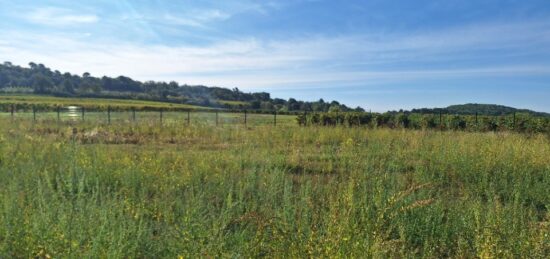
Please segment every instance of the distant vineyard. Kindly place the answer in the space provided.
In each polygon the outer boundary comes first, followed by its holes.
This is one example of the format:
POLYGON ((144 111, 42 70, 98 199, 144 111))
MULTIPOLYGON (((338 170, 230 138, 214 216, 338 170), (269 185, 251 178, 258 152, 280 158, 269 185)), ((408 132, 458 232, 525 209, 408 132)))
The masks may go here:
POLYGON ((145 110, 157 110, 161 109, 166 110, 208 110, 212 108, 183 104, 138 100, 111 99, 101 98, 69 98, 33 95, 8 95, 0 97, 0 112, 10 112, 13 110, 19 112, 29 112, 34 110, 39 111, 54 111, 58 108, 61 108, 69 106, 79 106, 91 111, 93 110, 104 111, 108 109, 117 110, 136 110, 140 111, 145 110))
POLYGON ((512 131, 528 133, 550 133, 550 118, 542 117, 537 117, 526 114, 518 114, 506 116, 448 115, 450 114, 416 114, 394 113, 337 113, 303 113, 296 117, 298 124, 303 126, 308 125, 330 126, 341 125, 353 127, 360 126, 414 129, 429 129, 452 130, 475 131, 512 131))

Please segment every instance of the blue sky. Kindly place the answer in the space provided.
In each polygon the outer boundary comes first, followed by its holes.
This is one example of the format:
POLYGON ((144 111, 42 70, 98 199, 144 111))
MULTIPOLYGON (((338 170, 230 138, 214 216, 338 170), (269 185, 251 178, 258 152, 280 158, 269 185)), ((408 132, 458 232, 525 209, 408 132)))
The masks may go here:
POLYGON ((416 1, 404 0, 343 1, 301 0, 262 1, 243 0, 229 1, 141 1, 52 1, 0 0, 0 60, 25 65, 32 61, 45 64, 53 69, 75 73, 89 72, 96 76, 112 76, 125 75, 141 80, 159 80, 233 88, 237 87, 244 91, 268 91, 275 97, 286 98, 293 97, 305 100, 334 99, 349 105, 380 111, 421 107, 438 107, 461 103, 495 103, 550 112, 550 2, 546 0, 475 0, 416 1))

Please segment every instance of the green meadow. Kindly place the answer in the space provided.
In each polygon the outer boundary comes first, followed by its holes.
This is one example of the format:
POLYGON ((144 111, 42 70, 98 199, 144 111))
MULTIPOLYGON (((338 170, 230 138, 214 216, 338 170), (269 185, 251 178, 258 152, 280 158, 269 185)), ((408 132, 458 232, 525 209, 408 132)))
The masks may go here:
POLYGON ((272 114, 250 119, 246 127, 236 116, 237 123, 227 123, 215 126, 211 117, 186 124, 180 113, 167 114, 161 127, 157 114, 131 121, 128 114, 119 113, 110 124, 95 120, 55 121, 55 115, 34 122, 28 115, 11 120, 9 116, 0 116, 0 258, 97 258, 296 257, 439 258, 443 257, 462 258, 548 258, 550 250, 550 137, 542 134, 417 130, 335 126, 298 126, 293 116, 280 116, 281 125, 271 125, 272 114))
POLYGON ((97 110, 107 110, 108 106, 113 109, 122 110, 136 109, 136 110, 159 109, 166 109, 170 110, 181 109, 195 110, 197 109, 206 110, 211 108, 204 107, 185 104, 159 102, 143 100, 121 99, 93 98, 84 98, 72 97, 68 98, 38 95, 2 95, 0 98, 0 109, 4 112, 10 111, 13 104, 18 109, 29 111, 31 110, 33 106, 39 109, 55 110, 53 108, 58 107, 77 106, 97 110))

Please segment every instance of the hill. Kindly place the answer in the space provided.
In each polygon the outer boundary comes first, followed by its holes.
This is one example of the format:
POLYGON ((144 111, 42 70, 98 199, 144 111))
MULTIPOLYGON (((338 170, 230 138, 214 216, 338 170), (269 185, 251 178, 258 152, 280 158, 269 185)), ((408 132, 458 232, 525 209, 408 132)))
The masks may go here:
POLYGON ((208 87, 203 85, 181 85, 176 82, 159 82, 151 81, 141 82, 128 77, 122 76, 114 78, 104 76, 100 78, 91 76, 88 72, 81 76, 52 70, 42 64, 29 63, 29 67, 22 67, 5 61, 0 67, 0 93, 28 94, 45 95, 64 97, 109 98, 155 101, 211 107, 239 109, 243 108, 266 111, 320 111, 336 110, 345 111, 364 111, 359 107, 352 109, 336 101, 326 102, 322 99, 314 102, 299 101, 293 98, 286 100, 278 98, 271 98, 270 94, 265 92, 249 93, 242 92, 237 88, 208 87))
POLYGON ((469 115, 473 115, 477 114, 482 115, 498 116, 503 115, 510 115, 514 113, 523 113, 535 116, 550 117, 550 113, 538 112, 526 109, 519 109, 511 107, 501 105, 491 104, 482 104, 470 103, 468 104, 456 105, 452 105, 445 108, 426 108, 414 109, 409 112, 416 113, 421 113, 425 114, 432 113, 437 113, 441 112, 449 114, 469 115))

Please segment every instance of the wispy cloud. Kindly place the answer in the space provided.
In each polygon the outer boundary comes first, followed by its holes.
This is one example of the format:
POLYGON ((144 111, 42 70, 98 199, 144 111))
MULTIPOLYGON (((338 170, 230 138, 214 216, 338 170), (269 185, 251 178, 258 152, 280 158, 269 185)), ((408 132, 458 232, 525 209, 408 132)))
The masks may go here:
MULTIPOLYGON (((127 75, 143 80, 177 80, 183 83, 235 86, 246 88, 311 86, 320 87, 336 84, 343 85, 365 85, 406 82, 413 80, 422 80, 535 75, 550 75, 550 64, 544 61, 540 65, 519 62, 516 58, 533 52, 550 54, 549 24, 540 22, 525 22, 509 24, 489 24, 472 27, 464 27, 436 32, 418 33, 413 35, 401 34, 379 36, 375 35, 363 35, 332 37, 319 36, 278 41, 268 41, 255 38, 245 38, 238 40, 228 40, 201 46, 180 45, 176 46, 152 45, 141 45, 128 42, 91 42, 83 36, 65 35, 32 35, 14 32, 6 32, 0 37, 0 41, 12 43, 0 49, 0 56, 17 64, 25 64, 31 61, 40 62, 59 70, 82 73, 86 71, 96 75, 127 75), (452 67, 439 67, 437 63, 443 61, 454 63, 458 60, 478 59, 481 50, 488 55, 484 64, 469 64, 452 67), (501 61, 512 52, 514 57, 501 61)), ((211 17, 225 18, 221 13, 211 13, 211 17)))
POLYGON ((51 26, 65 26, 69 25, 82 24, 95 23, 99 21, 99 17, 94 14, 88 14, 78 13, 72 10, 63 8, 49 7, 44 7, 35 9, 23 17, 29 21, 36 24, 51 26))
MULTIPOLYGON (((166 14, 163 17, 163 21, 175 25, 179 25, 197 27, 205 27, 208 23, 225 20, 231 17, 231 14, 215 9, 211 9, 207 10, 198 10, 183 14, 182 15, 166 14)), ((156 17, 152 17, 151 19, 156 19, 156 17)))

